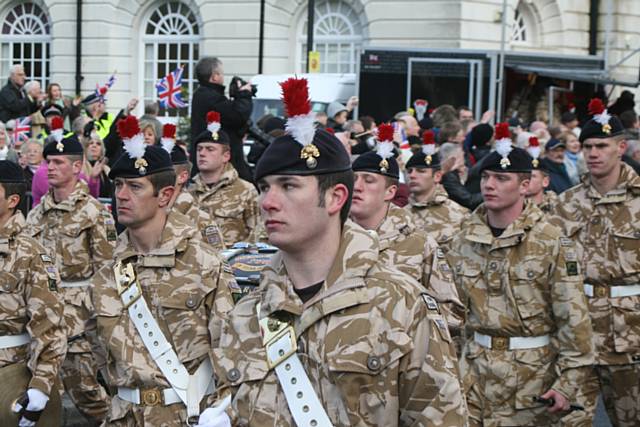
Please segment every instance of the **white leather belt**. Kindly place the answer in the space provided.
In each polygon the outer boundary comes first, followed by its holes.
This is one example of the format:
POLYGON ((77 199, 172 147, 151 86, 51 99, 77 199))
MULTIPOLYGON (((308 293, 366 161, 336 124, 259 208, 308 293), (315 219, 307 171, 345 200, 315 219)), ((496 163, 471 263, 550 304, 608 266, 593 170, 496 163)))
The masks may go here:
POLYGON ((640 295, 640 285, 615 286, 611 286, 595 285, 584 283, 584 291, 587 297, 607 297, 614 298, 631 296, 640 295))
MULTIPOLYGON (((173 388, 159 389, 150 389, 142 390, 138 388, 118 387, 118 397, 124 400, 138 405, 143 404, 153 406, 161 404, 167 406, 176 403, 182 402, 182 400, 173 388), (162 398, 160 401, 160 394, 162 398)), ((213 393, 213 382, 210 382, 203 397, 213 393)))
POLYGON ((474 332, 474 341, 480 345, 488 349, 505 350, 531 349, 543 347, 550 343, 550 339, 549 335, 538 336, 536 337, 494 337, 476 332, 474 332))
POLYGON ((282 388, 291 413, 296 425, 303 426, 331 427, 332 424, 313 388, 311 383, 296 352, 293 328, 289 327, 286 333, 267 345, 267 358, 270 366, 275 366, 275 372, 282 388))
POLYGON ((61 281, 59 288, 73 288, 84 287, 88 287, 92 284, 90 279, 85 279, 87 280, 71 281, 61 281))
POLYGON ((30 342, 31 338, 28 333, 24 333, 19 335, 12 335, 0 336, 0 349, 3 349, 17 347, 24 345, 30 342))
POLYGON ((152 314, 145 300, 131 264, 123 267, 121 263, 117 263, 114 270, 119 287, 120 297, 124 305, 128 310, 129 316, 150 355, 175 392, 185 404, 187 408, 188 417, 198 416, 200 412, 200 402, 209 389, 213 389, 214 385, 213 374, 213 368, 208 357, 204 360, 193 375, 189 375, 188 371, 180 361, 174 349, 164 335, 152 314))

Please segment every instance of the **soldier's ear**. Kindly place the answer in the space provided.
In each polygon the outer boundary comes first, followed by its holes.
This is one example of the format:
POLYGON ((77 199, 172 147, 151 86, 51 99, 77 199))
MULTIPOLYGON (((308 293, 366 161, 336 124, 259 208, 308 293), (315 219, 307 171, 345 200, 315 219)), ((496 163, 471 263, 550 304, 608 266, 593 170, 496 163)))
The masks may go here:
POLYGON ((158 193, 158 203, 160 208, 165 208, 169 207, 171 201, 174 193, 175 191, 175 187, 173 186, 166 186, 161 189, 158 193))
POLYGON ((7 205, 8 209, 12 211, 18 207, 20 202, 20 196, 16 194, 11 194, 7 199, 7 205))

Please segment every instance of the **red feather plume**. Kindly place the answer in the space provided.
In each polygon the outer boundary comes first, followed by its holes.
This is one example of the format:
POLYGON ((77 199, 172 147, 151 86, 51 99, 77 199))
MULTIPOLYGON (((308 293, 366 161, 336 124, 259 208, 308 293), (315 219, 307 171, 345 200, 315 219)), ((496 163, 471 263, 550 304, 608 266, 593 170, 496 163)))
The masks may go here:
POLYGON ((207 114, 207 124, 214 122, 220 123, 220 114, 216 111, 209 111, 207 114))
POLYGON ((168 123, 163 126, 163 130, 162 137, 165 138, 175 138, 176 132, 176 125, 169 123, 168 123))
POLYGON ((378 129, 378 141, 392 141, 393 139, 394 131, 394 127, 390 124, 386 123, 378 126, 377 131, 378 129))
POLYGON ((588 106, 588 110, 589 114, 594 115, 603 113, 605 109, 605 107, 602 101, 598 98, 592 98, 589 103, 588 106))
POLYGON ((509 127, 507 122, 503 122, 501 123, 497 123, 495 127, 495 139, 498 140, 505 138, 510 138, 511 136, 511 132, 509 131, 509 127))
POLYGON ((138 121, 136 117, 132 115, 128 115, 127 117, 118 121, 117 126, 118 133, 122 139, 129 139, 141 132, 140 131, 138 121))
POLYGON ((51 130, 63 129, 63 118, 59 116, 56 116, 52 119, 51 124, 51 130))
POLYGON ((104 96, 107 92, 107 90, 108 90, 106 86, 103 86, 99 88, 99 93, 104 96))
POLYGON ((427 145, 430 144, 435 144, 435 135, 433 131, 432 130, 428 130, 423 133, 423 144, 427 145))
POLYGON ((532 135, 529 139, 529 146, 532 147, 539 147, 539 141, 537 137, 533 136, 532 135))
POLYGON ((288 117, 293 117, 301 115, 308 115, 311 111, 311 102, 309 98, 307 79, 301 78, 290 78, 285 81, 280 83, 286 113, 288 117))

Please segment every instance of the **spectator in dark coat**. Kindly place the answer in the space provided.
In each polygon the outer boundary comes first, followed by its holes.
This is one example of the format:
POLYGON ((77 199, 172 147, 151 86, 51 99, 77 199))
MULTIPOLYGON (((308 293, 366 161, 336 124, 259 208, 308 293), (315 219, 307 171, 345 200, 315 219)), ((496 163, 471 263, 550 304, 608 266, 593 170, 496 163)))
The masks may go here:
POLYGON ((5 123, 9 120, 27 116, 38 110, 39 99, 34 99, 24 91, 26 76, 22 65, 13 65, 10 70, 10 75, 7 83, 0 91, 0 121, 5 123))
MULTIPOLYGON (((242 179, 252 182, 252 177, 249 167, 244 158, 243 145, 243 137, 247 129, 250 116, 253 109, 251 87, 250 83, 243 85, 238 84, 237 96, 230 100, 225 95, 223 63, 218 58, 210 57, 201 58, 195 68, 195 73, 199 83, 199 87, 195 91, 192 98, 191 127, 191 139, 190 154, 192 159, 196 159, 196 147, 193 143, 198 135, 207 128, 206 118, 208 111, 217 111, 221 117, 221 128, 229 135, 231 152, 231 162, 242 179)), ((197 163, 193 163, 192 176, 198 173, 197 163)))
POLYGON ((553 191, 557 194, 560 194, 566 190, 573 186, 564 165, 564 153, 566 148, 565 143, 552 137, 545 146, 545 157, 541 161, 541 167, 548 171, 550 179, 550 184, 547 190, 553 191))

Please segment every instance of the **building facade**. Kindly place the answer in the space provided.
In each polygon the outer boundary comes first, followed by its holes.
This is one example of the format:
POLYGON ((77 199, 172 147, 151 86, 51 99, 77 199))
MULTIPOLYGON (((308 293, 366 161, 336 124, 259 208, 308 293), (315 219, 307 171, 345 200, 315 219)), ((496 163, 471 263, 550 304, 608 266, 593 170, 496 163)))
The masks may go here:
MULTIPOLYGON (((117 80, 108 97, 109 108, 116 111, 134 96, 146 101, 155 100, 155 83, 163 76, 180 66, 184 67, 185 90, 190 94, 194 89, 193 67, 200 56, 211 55, 223 58, 226 76, 239 75, 246 78, 258 73, 260 0, 43 0, 25 1, 1 0, 0 5, 0 76, 6 79, 11 63, 24 63, 29 78, 40 80, 44 84, 59 82, 68 96, 75 92, 78 36, 78 4, 81 8, 80 44, 81 94, 86 95, 115 73, 117 80)), ((315 0, 314 50, 320 52, 321 72, 357 72, 359 53, 364 46, 424 48, 501 49, 503 0, 315 0)), ((596 55, 606 55, 613 66, 640 45, 640 0, 600 0, 594 27, 592 2, 584 0, 507 0, 506 49, 584 55, 590 52, 590 30, 595 36, 596 55)), ((303 72, 305 64, 308 4, 306 0, 264 0, 264 38, 263 73, 303 72)), ((639 55, 634 55, 613 69, 613 73, 638 78, 639 55)))

